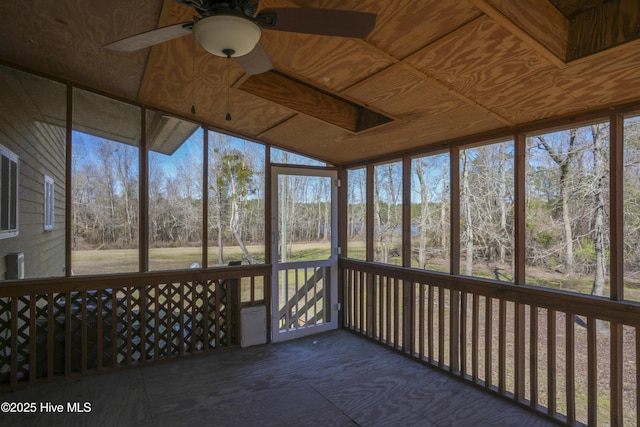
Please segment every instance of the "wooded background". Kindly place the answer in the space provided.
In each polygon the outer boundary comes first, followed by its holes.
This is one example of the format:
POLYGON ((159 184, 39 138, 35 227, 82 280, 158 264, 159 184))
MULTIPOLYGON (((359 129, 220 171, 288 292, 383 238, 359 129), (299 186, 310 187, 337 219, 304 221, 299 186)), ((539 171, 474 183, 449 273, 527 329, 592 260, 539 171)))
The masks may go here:
MULTIPOLYGON (((575 128, 526 137, 526 257, 527 283, 601 295, 608 294, 609 244, 609 123, 596 123, 575 128)), ((220 248, 212 264, 223 265, 226 261, 224 247, 234 246, 241 249, 246 263, 264 262, 264 250, 249 249, 256 246, 264 249, 265 147, 209 132, 208 183, 202 186, 203 144, 198 132, 172 156, 151 153, 149 181, 150 247, 185 247, 202 245, 202 193, 208 191, 208 246, 220 248)), ((461 274, 513 281, 514 209, 514 142, 507 141, 460 149, 460 220, 461 274)), ((73 166, 73 250, 135 248, 138 243, 138 148, 78 134, 73 166)), ((440 153, 411 160, 411 205, 412 267, 449 271, 450 225, 450 154, 440 153)), ((401 265, 402 161, 374 165, 374 261, 401 265)), ((330 239, 328 189, 304 177, 290 178, 284 203, 289 206, 286 220, 287 240, 290 244, 321 242, 330 239)), ((625 123, 624 171, 625 267, 626 286, 635 289, 640 271, 640 121, 628 118, 625 123)), ((347 229, 351 257, 363 258, 366 223, 366 169, 349 170, 347 229)))

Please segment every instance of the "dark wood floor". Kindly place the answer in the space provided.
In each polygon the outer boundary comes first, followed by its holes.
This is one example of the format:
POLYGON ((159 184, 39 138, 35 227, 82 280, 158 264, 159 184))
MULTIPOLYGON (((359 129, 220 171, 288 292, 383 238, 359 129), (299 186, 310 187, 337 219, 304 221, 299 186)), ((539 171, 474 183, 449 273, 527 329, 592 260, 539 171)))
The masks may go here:
POLYGON ((0 426, 249 426, 536 426, 552 425, 549 421, 495 396, 465 384, 426 366, 346 331, 335 331, 293 341, 177 360, 154 365, 38 386, 0 396, 0 402, 36 402, 38 414, 14 414, 0 413, 0 426), (53 414, 41 412, 41 405, 47 402, 63 405, 66 413, 68 402, 90 402, 90 413, 53 414))

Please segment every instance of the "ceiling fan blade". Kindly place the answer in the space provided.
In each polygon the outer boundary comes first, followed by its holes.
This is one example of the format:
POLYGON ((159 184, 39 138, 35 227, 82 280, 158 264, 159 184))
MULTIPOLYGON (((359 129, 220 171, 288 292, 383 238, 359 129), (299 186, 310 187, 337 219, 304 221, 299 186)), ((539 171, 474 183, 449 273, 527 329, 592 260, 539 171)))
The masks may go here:
POLYGON ((366 37, 374 28, 376 21, 376 14, 372 13, 345 10, 310 8, 267 8, 259 12, 256 18, 258 24, 261 28, 283 31, 323 35, 361 38, 366 37))
POLYGON ((105 48, 116 51, 125 52, 131 52, 145 48, 170 40, 192 33, 193 22, 184 22, 155 29, 115 41, 104 46, 105 48))
POLYGON ((274 67, 273 66, 267 53, 261 44, 259 43, 248 54, 234 58, 243 69, 247 75, 251 75, 260 74, 270 70, 274 67))

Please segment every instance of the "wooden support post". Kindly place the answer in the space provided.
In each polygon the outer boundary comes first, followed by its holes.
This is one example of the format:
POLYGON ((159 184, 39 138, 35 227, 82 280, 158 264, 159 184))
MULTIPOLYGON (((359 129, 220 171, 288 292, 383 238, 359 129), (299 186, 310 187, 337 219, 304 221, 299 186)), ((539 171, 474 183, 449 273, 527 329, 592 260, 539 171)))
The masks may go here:
POLYGON ((538 307, 531 304, 530 309, 530 336, 529 334, 530 352, 530 408, 537 411, 538 401, 538 330, 539 326, 538 317, 538 307))
POLYGON ((37 365, 36 360, 37 344, 36 335, 37 337, 36 311, 37 295, 31 295, 29 298, 29 334, 30 338, 29 347, 29 382, 31 383, 35 382, 37 375, 37 365))
POLYGON ((493 309, 492 298, 487 296, 485 299, 485 388, 490 389, 492 385, 493 359, 492 355, 493 343, 492 345, 493 327, 493 309))
POLYGON ((73 240, 72 229, 73 197, 72 176, 73 164, 72 160, 73 152, 72 148, 73 146, 73 89, 71 85, 67 85, 66 96, 66 148, 65 171, 65 229, 64 233, 65 239, 65 277, 71 277, 72 273, 72 244, 73 240))
POLYGON ((460 166, 459 147, 452 147, 450 150, 450 231, 450 272, 453 275, 460 275, 460 166))
POLYGON ((476 384, 478 383, 478 379, 479 369, 478 365, 479 361, 479 315, 480 307, 479 298, 478 294, 474 293, 472 299, 472 330, 471 334, 472 368, 472 382, 476 384))
POLYGON ((460 341, 460 291, 454 290, 449 291, 450 300, 449 315, 450 315, 449 324, 449 336, 450 340, 449 345, 450 360, 449 367, 450 372, 458 373, 460 369, 459 351, 460 341))
MULTIPOLYGON (((405 267, 411 267, 411 255, 412 251, 411 246, 411 157, 404 157, 402 160, 402 265, 405 267)), ((411 353, 414 346, 415 330, 414 307, 415 295, 413 289, 413 283, 405 279, 402 283, 402 316, 403 332, 402 347, 404 352, 411 353)))
POLYGON ((610 189, 610 255, 611 259, 610 268, 610 285, 611 299, 617 301, 622 301, 624 297, 624 212, 623 206, 624 196, 624 184, 623 180, 624 164, 624 142, 623 138, 624 120, 622 116, 618 115, 614 115, 610 117, 610 189))
POLYGON ((373 179, 375 170, 373 164, 368 164, 366 170, 366 231, 365 229, 366 237, 366 261, 374 261, 374 236, 373 232, 374 226, 374 210, 373 206, 374 200, 374 181, 373 179))
POLYGON ((557 384, 556 380, 557 376, 556 367, 556 362, 557 342, 556 338, 557 334, 556 322, 556 311, 548 308, 547 313, 547 379, 548 385, 547 389, 548 397, 548 416, 555 417, 557 409, 557 384))
POLYGON ((460 292, 460 316, 459 339, 459 369, 461 377, 465 378, 467 374, 467 322, 469 302, 467 292, 460 292))
POLYGON ((419 283, 419 289, 418 296, 419 300, 418 309, 418 315, 419 327, 418 331, 419 337, 418 344, 418 348, 417 352, 419 356, 419 359, 423 360, 425 355, 425 309, 426 311, 425 302, 426 297, 425 292, 425 284, 419 283))
MULTIPOLYGON (((202 268, 208 267, 208 234, 209 226, 208 222, 209 214, 208 208, 209 200, 208 195, 209 197, 209 154, 209 131, 207 126, 204 126, 201 130, 203 134, 203 150, 202 154, 203 158, 202 175, 202 183, 201 187, 203 190, 201 195, 202 199, 202 240, 202 259, 201 264, 202 268)), ((269 262, 266 259, 265 262, 269 262)))
POLYGON ((623 404, 624 400, 623 391, 623 366, 624 362, 623 357, 623 325, 611 321, 610 326, 610 416, 610 426, 620 426, 624 425, 623 418, 623 404))
POLYGON ((498 340, 498 388, 500 394, 505 394, 506 390, 506 338, 507 324, 507 301, 502 299, 499 302, 499 321, 498 329, 499 333, 498 340))
POLYGON ((514 181, 515 191, 514 204, 514 258, 513 262, 514 268, 513 277, 515 285, 524 285, 526 281, 525 263, 526 247, 526 185, 525 181, 526 161, 526 139, 524 134, 517 133, 514 140, 515 148, 514 181))
POLYGON ((411 186, 411 157, 404 157, 402 160, 402 249, 401 247, 402 263, 403 267, 411 267, 411 186))
MULTIPOLYGON (((265 148, 265 173, 264 177, 265 181, 265 196, 264 200, 265 206, 264 216, 265 234, 264 249, 265 247, 265 262, 271 264, 273 256, 272 251, 272 239, 275 232, 271 215, 273 210, 272 201, 273 184, 272 180, 271 161, 271 147, 267 145, 265 148)), ((267 329, 267 343, 272 342, 273 331, 272 318, 272 291, 272 275, 263 277, 264 289, 264 299, 266 307, 267 329)), ((343 307, 343 311, 346 309, 343 307)))
POLYGON ((444 368, 445 358, 445 323, 445 287, 438 287, 438 365, 441 369, 444 368))
POLYGON ((370 274, 366 274, 366 301, 367 323, 366 325, 367 329, 367 337, 375 338, 376 334, 374 325, 376 316, 374 294, 374 275, 370 274))
POLYGON ((588 415, 587 422, 589 426, 597 426, 597 410, 598 406, 597 401, 598 397, 597 372, 597 319, 588 316, 587 323, 587 371, 588 385, 587 395, 588 415))
MULTIPOLYGON (((342 184, 338 188, 338 196, 337 200, 338 206, 338 228, 338 246, 341 250, 339 256, 345 253, 348 257, 348 240, 347 235, 348 213, 348 188, 349 190, 348 173, 343 167, 338 170, 338 178, 342 184)), ((346 308, 342 297, 344 295, 343 288, 345 284, 343 280, 344 276, 340 274, 340 267, 338 267, 338 276, 339 278, 337 286, 338 290, 338 303, 341 305, 342 309, 338 311, 338 328, 344 328, 344 312, 346 308)))
POLYGON ((635 345, 636 361, 635 365, 636 375, 636 398, 635 402, 636 412, 636 419, 640 421, 640 357, 637 355, 640 355, 640 327, 636 326, 634 331, 635 333, 635 345))
POLYGON ((428 287, 428 292, 427 327, 427 345, 428 349, 427 353, 429 361, 429 363, 434 364, 434 342, 435 338, 434 333, 434 286, 430 285, 428 287))
MULTIPOLYGON (((624 118, 620 115, 611 115, 610 120, 610 251, 611 262, 610 267, 610 298, 615 301, 620 301, 624 299, 624 153, 624 118)), ((623 326, 616 322, 610 322, 610 390, 611 394, 610 411, 610 421, 612 426, 623 425, 623 326)))
POLYGON ((566 409, 567 423, 571 425, 575 424, 576 414, 576 407, 575 402, 576 398, 575 391, 575 381, 573 380, 575 377, 575 315, 568 313, 566 315, 566 373, 565 378, 572 380, 566 382, 566 409))
POLYGON ((139 247, 139 272, 147 272, 149 269, 149 242, 148 238, 149 218, 149 197, 148 193, 149 159, 147 143, 146 127, 146 107, 141 108, 141 135, 139 155, 139 247))
POLYGON ((525 316, 525 310, 526 306, 523 304, 515 303, 514 312, 514 339, 515 343, 514 354, 515 385, 514 394, 514 399, 518 402, 524 401, 525 395, 525 343, 526 339, 525 316))

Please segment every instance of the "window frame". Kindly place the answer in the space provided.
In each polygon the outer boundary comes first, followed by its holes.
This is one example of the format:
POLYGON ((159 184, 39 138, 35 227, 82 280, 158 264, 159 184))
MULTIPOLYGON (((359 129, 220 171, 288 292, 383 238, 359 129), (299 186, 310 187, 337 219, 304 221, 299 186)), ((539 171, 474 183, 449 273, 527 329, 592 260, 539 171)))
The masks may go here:
POLYGON ((19 210, 19 157, 14 153, 0 144, 0 239, 15 237, 19 234, 19 220, 18 216, 19 210), (7 164, 9 167, 9 171, 4 170, 7 164))
POLYGON ((55 199, 55 181, 51 176, 44 174, 44 198, 43 227, 45 232, 51 232, 55 227, 55 215, 54 211, 55 199))

